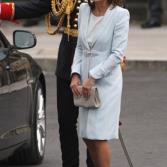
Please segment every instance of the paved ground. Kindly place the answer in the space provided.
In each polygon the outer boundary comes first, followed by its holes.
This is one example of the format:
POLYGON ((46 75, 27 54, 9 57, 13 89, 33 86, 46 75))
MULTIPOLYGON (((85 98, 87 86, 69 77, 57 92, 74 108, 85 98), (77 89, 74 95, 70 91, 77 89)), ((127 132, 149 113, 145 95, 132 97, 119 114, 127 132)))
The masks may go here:
MULTIPOLYGON (((167 125, 166 121, 167 117, 166 107, 167 101, 167 73, 159 71, 129 71, 124 74, 124 86, 122 108, 121 120, 123 123, 121 130, 127 147, 134 164, 134 167, 166 167, 167 161, 167 125)), ((58 131, 57 114, 56 105, 56 81, 55 76, 51 74, 46 74, 47 84, 47 118, 48 116, 47 125, 47 139, 46 156, 44 161, 41 167, 61 167, 61 157, 59 140, 58 131)), ((111 147, 113 151, 113 158, 112 167, 129 167, 125 158, 119 141, 111 141, 111 147)), ((81 163, 80 167, 85 167, 85 148, 81 140, 81 163)), ((12 167, 11 165, 6 167, 12 167)), ((24 165, 19 167, 25 167, 24 165)))

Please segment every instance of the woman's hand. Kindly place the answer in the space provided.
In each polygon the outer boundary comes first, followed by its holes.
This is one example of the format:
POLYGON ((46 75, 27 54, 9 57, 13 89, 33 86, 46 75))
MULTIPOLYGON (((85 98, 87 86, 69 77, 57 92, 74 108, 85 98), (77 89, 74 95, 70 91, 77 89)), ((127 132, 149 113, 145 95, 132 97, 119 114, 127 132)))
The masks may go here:
POLYGON ((85 80, 83 84, 82 91, 84 97, 87 98, 90 96, 90 92, 92 88, 95 84, 95 79, 91 77, 89 79, 85 80))
POLYGON ((74 96, 80 96, 81 95, 78 89, 78 86, 81 84, 80 77, 78 74, 73 74, 70 86, 74 96))

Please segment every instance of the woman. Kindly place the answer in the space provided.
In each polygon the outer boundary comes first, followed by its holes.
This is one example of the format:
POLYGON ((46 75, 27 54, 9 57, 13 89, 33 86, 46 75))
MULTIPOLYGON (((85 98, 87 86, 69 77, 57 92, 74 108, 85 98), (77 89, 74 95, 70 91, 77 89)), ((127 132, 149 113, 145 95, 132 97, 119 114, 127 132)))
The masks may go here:
POLYGON ((98 89, 100 98, 102 103, 98 109, 92 108, 86 108, 80 107, 79 120, 79 133, 88 148, 92 158, 96 167, 109 167, 111 154, 109 146, 108 140, 113 139, 118 139, 119 118, 120 112, 122 88, 122 73, 120 64, 123 59, 124 52, 127 46, 129 26, 129 12, 118 5, 120 5, 120 0, 96 0, 93 2, 85 3, 80 6, 79 19, 79 34, 72 67, 72 75, 71 88, 74 96, 80 96, 79 85, 83 86, 82 92, 85 97, 89 97, 91 88, 95 85, 98 89))

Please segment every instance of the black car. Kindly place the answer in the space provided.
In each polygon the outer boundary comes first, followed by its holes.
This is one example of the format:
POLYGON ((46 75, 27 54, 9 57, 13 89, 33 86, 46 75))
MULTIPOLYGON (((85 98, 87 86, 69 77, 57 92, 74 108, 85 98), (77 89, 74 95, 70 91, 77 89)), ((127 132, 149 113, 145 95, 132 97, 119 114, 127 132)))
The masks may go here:
POLYGON ((17 164, 37 164, 41 163, 44 157, 46 136, 46 93, 45 78, 43 73, 41 69, 37 63, 27 54, 23 53, 17 50, 31 48, 36 45, 36 40, 35 36, 31 33, 26 31, 16 30, 13 34, 13 44, 12 46, 0 30, 0 161, 6 159, 10 162, 17 164))

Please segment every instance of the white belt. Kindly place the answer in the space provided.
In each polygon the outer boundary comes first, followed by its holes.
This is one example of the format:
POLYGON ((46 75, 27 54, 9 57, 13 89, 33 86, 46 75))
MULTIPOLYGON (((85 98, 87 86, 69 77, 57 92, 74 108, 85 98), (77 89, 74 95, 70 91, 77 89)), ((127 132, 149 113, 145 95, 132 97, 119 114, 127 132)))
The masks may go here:
POLYGON ((93 56, 101 56, 99 55, 103 56, 101 55, 107 55, 107 52, 101 52, 94 50, 83 50, 83 52, 84 56, 88 57, 93 56))

